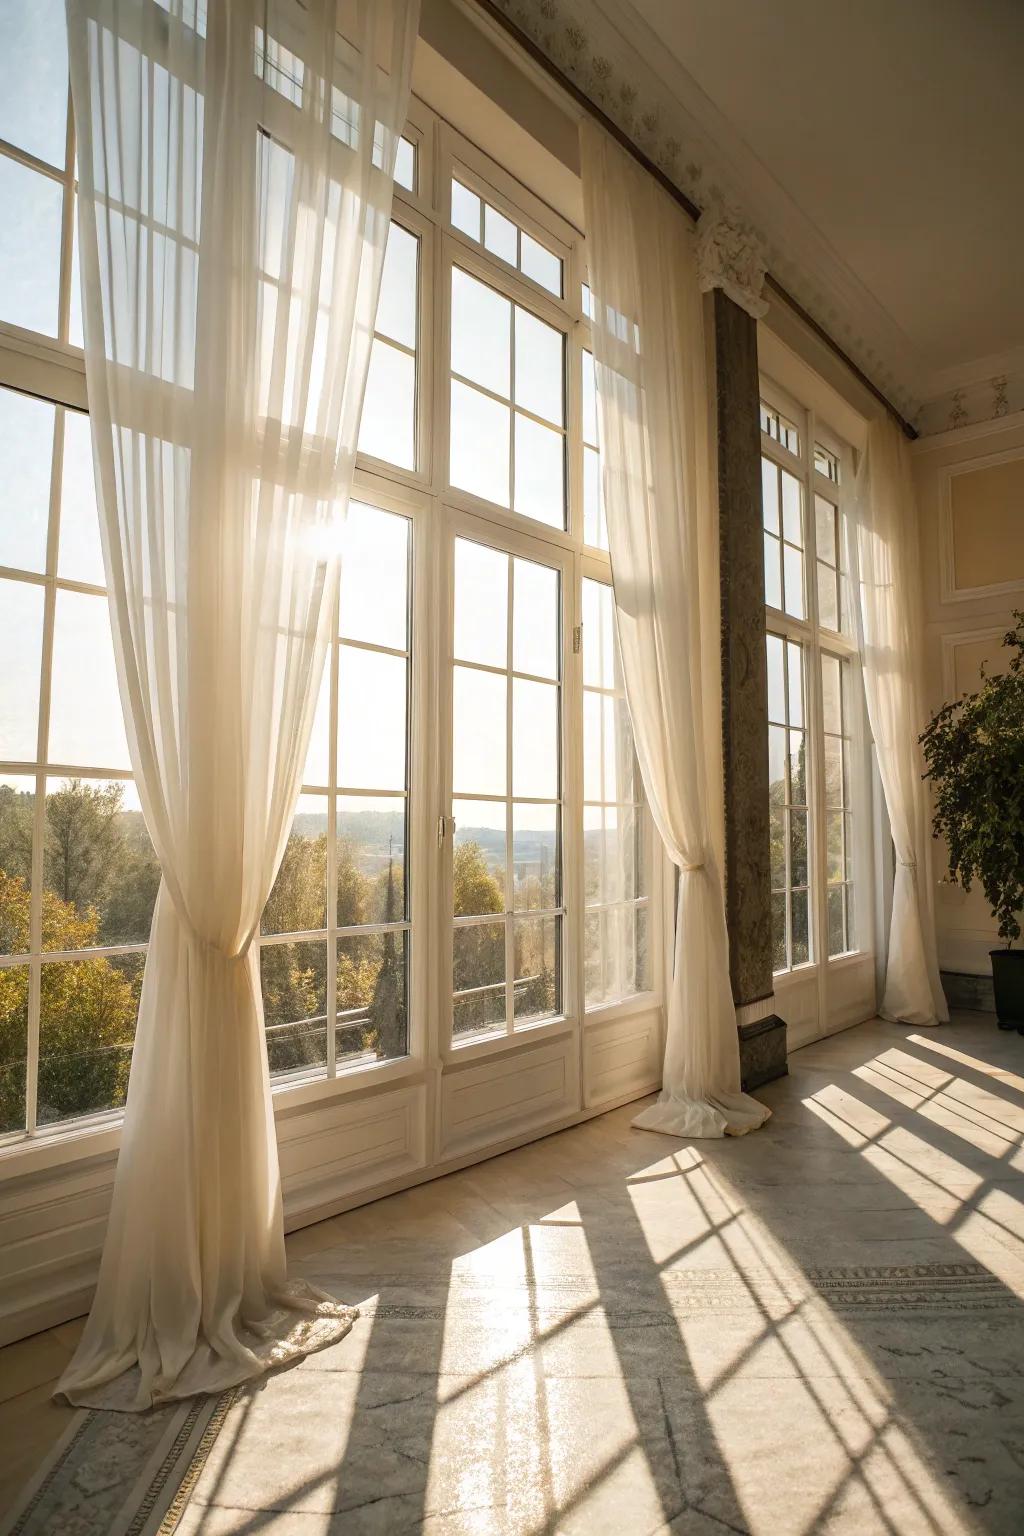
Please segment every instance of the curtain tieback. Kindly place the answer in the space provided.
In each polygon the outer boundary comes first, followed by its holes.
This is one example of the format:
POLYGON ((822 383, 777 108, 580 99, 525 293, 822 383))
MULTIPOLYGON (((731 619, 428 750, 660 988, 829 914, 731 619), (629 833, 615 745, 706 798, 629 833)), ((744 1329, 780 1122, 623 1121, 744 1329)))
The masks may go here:
POLYGON ((916 872, 917 868, 917 864, 916 860, 897 859, 897 864, 902 867, 912 871, 916 872))
POLYGON ((681 872, 696 872, 704 869, 706 866, 704 861, 689 863, 685 862, 678 865, 681 872))

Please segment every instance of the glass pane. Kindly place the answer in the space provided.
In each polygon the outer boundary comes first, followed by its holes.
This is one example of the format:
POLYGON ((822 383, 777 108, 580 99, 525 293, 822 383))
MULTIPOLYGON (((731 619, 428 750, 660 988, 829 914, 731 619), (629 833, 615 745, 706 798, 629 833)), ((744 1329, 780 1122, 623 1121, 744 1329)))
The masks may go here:
POLYGON ((773 805, 770 809, 770 853, 771 887, 776 890, 783 890, 787 884, 785 830, 785 810, 780 806, 773 805))
POLYGON ((841 738, 825 735, 824 741, 825 798, 827 806, 840 808, 843 804, 843 744, 841 738))
POLYGON ((453 1037, 504 1029, 506 1019, 505 971, 505 921, 456 925, 453 932, 453 1037))
POLYGON ((838 631, 839 627, 839 605, 837 576, 835 571, 831 566, 818 562, 817 567, 818 607, 818 622, 824 627, 838 631))
POLYGON ((37 1120, 42 1125, 124 1106, 145 958, 137 954, 44 964, 41 973, 40 1026, 37 1120))
POLYGON ((410 523, 403 517, 354 501, 349 504, 344 533, 340 607, 340 632, 342 637, 401 650, 407 649, 409 620, 409 553, 410 523))
POLYGON ((795 617, 802 619, 805 615, 805 605, 803 585, 803 553, 787 544, 783 544, 785 611, 795 617))
POLYGON ((560 630, 559 577, 558 571, 532 561, 516 558, 514 564, 513 645, 513 670, 555 679, 559 674, 559 634, 560 630))
POLYGON ((417 291, 418 237, 393 221, 389 228, 375 327, 377 332, 413 350, 417 341, 417 291))
POLYGON ((829 811, 826 816, 826 853, 827 879, 830 883, 843 880, 846 875, 845 837, 844 816, 841 811, 829 811))
POLYGON ((327 787, 329 778, 330 714, 330 694, 333 647, 326 657, 303 774, 303 783, 307 785, 327 787))
POLYGON ((262 945, 260 952, 260 965, 269 1069, 273 1075, 325 1066, 327 1056, 327 941, 262 945))
POLYGON ((4 469, 4 489, 0 509, 0 565, 41 573, 45 570, 54 425, 54 408, 52 404, 6 389, 0 389, 0 461, 4 469))
POLYGON ((510 368, 511 364, 510 333, 512 305, 508 299, 456 267, 452 268, 451 337, 451 370, 508 400, 510 396, 510 368))
POLYGON ((412 471, 416 466, 415 421, 416 363, 414 357, 375 337, 372 344, 358 437, 358 452, 412 471))
POLYGON ((280 868, 261 920, 261 933, 272 934, 316 930, 326 927, 328 802, 326 796, 302 795, 298 801, 280 868))
POLYGON ((837 565, 836 536, 836 507, 826 499, 815 495, 816 551, 818 558, 834 566, 837 565))
MULTIPOLYGON (((29 968, 25 966, 0 969, 0 1134, 24 1130, 26 1125, 26 1077, 28 1042, 28 1014, 29 968)), ((5 889, 5 876, 0 871, 0 891, 5 889)), ((0 911, 0 928, 4 925, 6 914, 0 911)), ((1 903, 7 906, 7 896, 5 890, 1 903)))
POLYGON ((790 799, 793 804, 807 804, 806 769, 806 739, 804 731, 789 731, 790 778, 790 799))
POLYGON ((336 1053, 338 1065, 348 1067, 361 1062, 393 1059, 408 1054, 408 1006, 407 935, 402 930, 347 937, 338 939, 336 1053))
POLYGON ((584 487, 584 542, 594 547, 607 549, 608 541, 604 510, 599 456, 597 450, 584 446, 583 455, 584 487))
POLYGON ((551 1016, 560 1010, 560 917, 516 919, 513 931, 515 974, 513 989, 513 1001, 515 1024, 520 1025, 551 1016))
POLYGON ((586 799, 592 801, 618 802, 634 799, 634 764, 632 735, 628 712, 624 699, 584 692, 584 791, 586 799))
POLYGON ((778 469, 772 461, 766 458, 761 459, 763 522, 764 528, 777 535, 780 533, 778 475, 778 469))
POLYGON ((453 787, 457 793, 501 795, 506 794, 506 731, 507 677, 456 665, 454 673, 453 787))
POLYGON ((149 836, 134 783, 122 780, 49 779, 47 783, 44 882, 42 949, 49 951, 65 951, 100 946, 147 942, 161 874, 149 836))
POLYGON ((506 803, 501 801, 454 800, 452 808, 455 823, 453 863, 453 907, 455 916, 472 916, 505 912, 506 828, 506 803))
POLYGON ((450 456, 449 479, 452 486, 463 489, 503 507, 509 507, 510 408, 452 379, 450 409, 450 456))
POLYGON ((766 639, 768 690, 768 720, 784 724, 786 720, 786 701, 784 667, 784 642, 781 637, 769 634, 766 639))
POLYGON ((458 659, 503 668, 507 663, 508 554, 467 539, 457 538, 455 542, 455 599, 454 654, 458 659))
POLYGON ((61 0, 31 0, 31 4, 6 4, 0 7, 0 138, 55 166, 65 166, 68 77, 65 10, 61 0))
POLYGON ((520 267, 524 274, 558 297, 562 297, 562 264, 560 259, 523 231, 521 235, 521 254, 520 267))
POLYGON ((784 970, 787 965, 786 924, 786 907, 787 899, 784 892, 772 893, 771 904, 772 961, 773 971, 784 970))
POLYGON ((770 803, 774 805, 783 804, 787 798, 786 769, 787 747, 787 732, 780 726, 770 725, 768 733, 769 777, 769 791, 770 803))
POLYGON ((554 527, 565 527, 564 439, 561 433, 543 426, 517 412, 515 416, 515 477, 514 510, 554 527))
POLYGON ((513 808, 513 906, 517 911, 549 909, 559 905, 558 806, 516 803, 513 808))
POLYGON ((516 404, 558 426, 564 425, 564 343, 562 333, 516 305, 515 314, 515 342, 514 399, 516 404))
POLYGON ((22 328, 53 336, 57 334, 63 192, 61 183, 0 154, 0 206, 5 212, 0 224, 0 318, 22 328))
POLYGON ((604 904, 632 900, 643 893, 643 873, 641 867, 639 840, 640 819, 632 806, 599 806, 585 805, 584 810, 584 892, 587 903, 604 904))
POLYGON ((39 696, 44 596, 42 587, 9 580, 0 580, 0 653, 6 660, 0 671, 0 759, 34 761, 37 753, 39 696))
MULTIPOLYGON (((27 953, 30 947, 29 926, 35 792, 35 778, 27 775, 0 777, 0 954, 9 955, 27 953)), ((5 1004, 0 1001, 0 1059, 2 1059, 5 1004)), ((4 996, 5 978, 11 977, 12 972, 0 971, 0 999, 4 996)))
POLYGON ((584 348, 581 355, 582 369, 582 432, 584 443, 597 447, 598 443, 596 372, 593 354, 584 348))
POLYGON ((475 193, 453 178, 451 186, 451 221, 453 226, 469 236, 475 241, 479 242, 481 233, 481 200, 475 193))
POLYGON ((410 141, 401 136, 397 146, 394 177, 396 183, 407 190, 415 192, 416 188, 416 146, 410 141))
POLYGON ((788 703, 788 718, 791 726, 802 727, 804 722, 803 697, 803 651, 801 645, 795 642, 787 641, 788 703))
POLYGON ((111 768, 130 768, 114 659, 108 604, 105 596, 59 591, 56 595, 49 746, 49 760, 54 763, 111 768))
POLYGON ((339 676, 338 783, 347 788, 376 789, 403 789, 406 783, 407 661, 403 658, 364 650, 344 644, 340 647, 339 676))
POLYGON ((514 266, 518 265, 518 228, 514 223, 489 204, 484 204, 484 244, 487 250, 514 266))
POLYGON ((826 732, 837 734, 842 733, 841 678, 841 663, 838 658, 824 653, 821 659, 822 687, 823 727, 826 732))
POLYGON ((785 470, 780 471, 783 537, 791 543, 802 547, 803 539, 801 509, 802 489, 800 481, 785 470))
POLYGON ((808 963, 810 959, 809 928, 808 912, 809 908, 808 891, 793 891, 791 898, 792 916, 792 964, 795 966, 808 963))
POLYGON ((789 814, 790 828, 790 883, 794 886, 806 885, 808 880, 808 816, 806 810, 791 810, 789 814))
POLYGON ((844 886, 839 886, 828 889, 827 896, 828 949, 830 957, 843 953, 847 947, 845 933, 844 906, 844 886))
POLYGON ((58 573, 64 577, 104 587, 106 581, 102 550, 96 494, 90 420, 85 414, 65 409, 59 528, 58 573))
POLYGON ((782 609, 782 588, 780 558, 780 540, 766 531, 763 537, 765 582, 765 601, 768 606, 778 609, 782 609))
POLYGON ((404 797, 340 796, 337 803, 337 923, 340 928, 368 923, 400 921, 407 917, 407 871, 406 867, 407 807, 404 797))
POLYGON ((606 583, 584 577, 582 584, 583 636, 583 685, 609 689, 621 686, 616 642, 613 589, 606 583))
POLYGON ((558 687, 515 677, 513 681, 513 793, 518 797, 554 798, 558 795, 559 765, 558 722, 558 687))

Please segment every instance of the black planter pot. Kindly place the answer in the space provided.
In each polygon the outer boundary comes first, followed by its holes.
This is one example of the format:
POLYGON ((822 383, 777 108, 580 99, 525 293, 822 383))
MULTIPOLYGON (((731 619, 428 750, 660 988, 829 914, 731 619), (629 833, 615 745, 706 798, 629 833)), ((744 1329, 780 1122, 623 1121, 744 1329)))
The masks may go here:
POLYGON ((1001 948, 990 952, 992 963, 995 1005, 998 1025, 1002 1030, 1016 1029, 1024 1036, 1024 949, 1011 949, 1001 948))

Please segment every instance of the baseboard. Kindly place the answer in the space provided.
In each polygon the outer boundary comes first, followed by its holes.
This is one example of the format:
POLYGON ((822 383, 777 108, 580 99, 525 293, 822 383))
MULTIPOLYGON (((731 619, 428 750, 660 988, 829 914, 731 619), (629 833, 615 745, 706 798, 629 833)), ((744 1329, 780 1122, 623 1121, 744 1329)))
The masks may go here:
POLYGON ((944 971, 939 974, 948 1005, 951 1010, 962 1010, 995 1013, 993 980, 991 975, 944 971))

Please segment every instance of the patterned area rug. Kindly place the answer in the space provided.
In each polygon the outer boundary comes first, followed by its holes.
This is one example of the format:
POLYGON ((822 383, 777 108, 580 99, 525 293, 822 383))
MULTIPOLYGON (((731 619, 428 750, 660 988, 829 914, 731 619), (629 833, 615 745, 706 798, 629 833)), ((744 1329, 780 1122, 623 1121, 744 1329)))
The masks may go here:
POLYGON ((175 1529, 237 1392, 233 1391, 214 1397, 193 1399, 140 1414, 81 1409, 1 1527, 0 1536, 137 1536, 169 1536, 175 1529))

